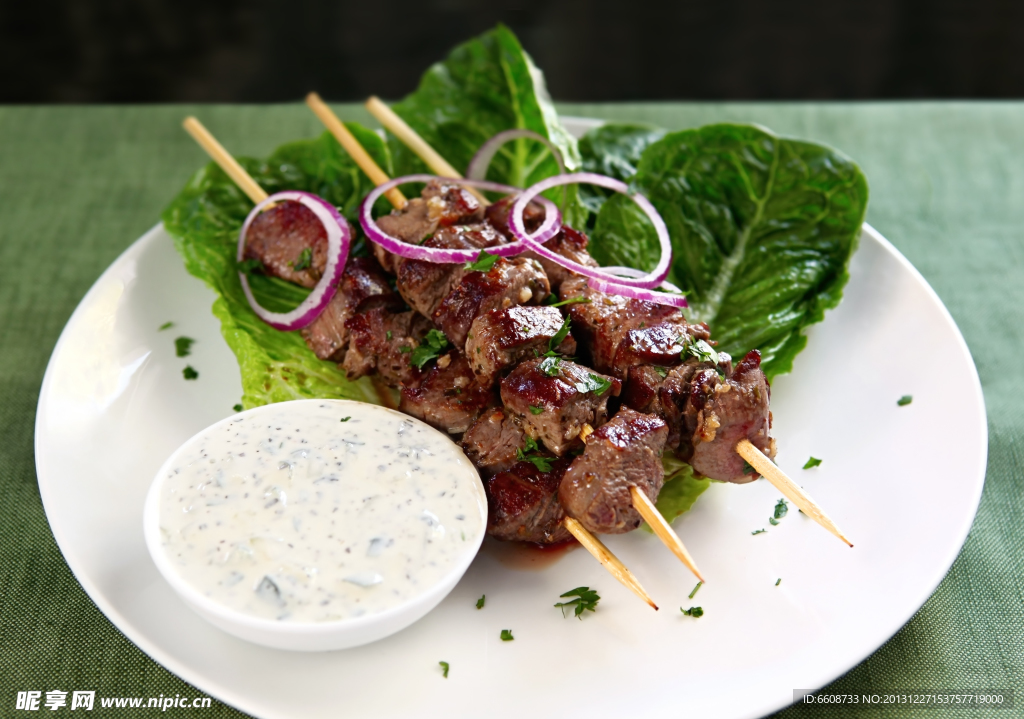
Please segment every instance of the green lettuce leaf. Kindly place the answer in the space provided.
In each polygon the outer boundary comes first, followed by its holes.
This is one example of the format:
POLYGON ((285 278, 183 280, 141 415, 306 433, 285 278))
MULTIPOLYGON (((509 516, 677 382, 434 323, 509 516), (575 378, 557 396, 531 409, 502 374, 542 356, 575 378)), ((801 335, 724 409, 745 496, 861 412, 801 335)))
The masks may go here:
MULTIPOLYGON (((341 398, 381 403, 369 379, 350 382, 334 363, 319 360, 308 348, 298 332, 279 332, 258 319, 243 294, 235 263, 238 233, 253 204, 217 166, 212 163, 197 172, 161 216, 190 273, 203 281, 219 295, 213 306, 214 315, 221 321, 222 333, 239 362, 243 388, 242 405, 247 408, 274 402, 306 398, 341 398)), ((315 193, 336 205, 353 223, 359 202, 373 186, 328 132, 316 139, 293 142, 280 147, 265 162, 239 157, 239 162, 269 194, 290 188, 315 193)), ((251 284, 260 305, 275 311, 285 311, 298 305, 309 291, 276 279, 253 274, 251 284)), ((378 135, 352 122, 347 125, 386 172, 392 170, 388 149, 378 135)))
MULTIPOLYGON (((579 141, 579 149, 582 162, 582 170, 616 178, 628 182, 635 175, 643 151, 651 144, 663 138, 667 131, 647 125, 608 123, 587 132, 579 141)), ((580 187, 581 200, 590 212, 596 214, 612 192, 595 186, 585 185, 580 187)))
MULTIPOLYGON (((690 509, 700 494, 704 492, 710 484, 711 480, 696 474, 690 465, 678 459, 672 451, 668 450, 663 454, 662 461, 665 472, 665 482, 655 506, 665 519, 670 522, 690 509)), ((646 531, 651 531, 646 523, 642 526, 646 531)))
MULTIPOLYGON (((839 304, 866 209, 868 196, 866 180, 857 165, 836 150, 814 143, 779 137, 765 129, 747 125, 719 124, 669 134, 645 148, 632 183, 652 201, 667 224, 675 255, 670 280, 684 289, 691 303, 688 318, 709 323, 719 348, 739 358, 752 349, 760 349, 768 378, 791 370, 793 360, 806 344, 803 328, 824 318, 824 311, 839 304)), ((595 253, 605 263, 626 264, 650 270, 657 258, 653 228, 632 202, 617 195, 602 205, 593 234, 595 253)))
MULTIPOLYGON (((531 130, 549 139, 561 151, 567 170, 579 169, 580 159, 576 140, 562 125, 549 97, 542 72, 537 68, 512 31, 502 24, 493 29, 455 48, 445 60, 432 66, 423 76, 417 90, 392 108, 456 169, 463 172, 481 145, 500 131, 514 128, 531 130)), ((539 142, 519 138, 504 145, 494 158, 487 179, 524 188, 558 172, 557 164, 548 148, 539 142)), ((553 201, 564 204, 563 214, 570 225, 584 226, 587 212, 578 199, 578 189, 571 187, 564 191, 557 189, 547 193, 553 201)), ((428 171, 422 162, 396 139, 390 136, 389 143, 399 175, 428 171)))

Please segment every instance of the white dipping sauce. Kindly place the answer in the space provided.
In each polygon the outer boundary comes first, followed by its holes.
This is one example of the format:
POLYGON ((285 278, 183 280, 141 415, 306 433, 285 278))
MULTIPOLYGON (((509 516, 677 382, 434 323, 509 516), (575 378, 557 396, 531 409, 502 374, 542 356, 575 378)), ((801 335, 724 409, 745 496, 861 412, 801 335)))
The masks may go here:
POLYGON ((185 444, 165 466, 159 493, 159 524, 162 549, 174 571, 191 586, 215 602, 251 616, 291 622, 327 622, 378 613, 400 605, 430 590, 475 552, 486 523, 486 501, 479 478, 460 449, 451 440, 422 422, 385 408, 351 401, 290 401, 242 413, 212 426, 185 444))

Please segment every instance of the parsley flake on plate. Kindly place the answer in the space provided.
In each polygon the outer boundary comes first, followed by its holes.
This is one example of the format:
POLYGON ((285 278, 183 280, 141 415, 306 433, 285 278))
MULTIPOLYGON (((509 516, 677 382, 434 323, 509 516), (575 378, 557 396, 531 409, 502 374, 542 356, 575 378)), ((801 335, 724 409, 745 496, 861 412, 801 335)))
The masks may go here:
POLYGON ((439 661, 439 665, 441 666, 444 678, 448 678, 448 675, 450 666, 448 662, 444 661, 439 661))
POLYGON ((803 469, 809 469, 821 465, 823 459, 816 458, 811 456, 803 466, 803 469))
POLYGON ((781 582, 781 578, 778 578, 776 584, 775 582, 775 586, 779 586, 781 582))
POLYGON ((485 601, 486 595, 482 595, 477 601, 476 603, 476 607, 478 610, 483 608, 485 605, 485 601))
POLYGON ((704 613, 702 607, 698 606, 694 606, 684 610, 681 606, 680 609, 684 615, 689 616, 696 618, 702 617, 704 613))
POLYGON ((902 407, 908 405, 912 403, 913 399, 912 395, 904 395, 897 401, 897 405, 902 407))
POLYGON ((350 420, 351 418, 351 416, 347 416, 340 419, 340 422, 346 422, 350 420))
POLYGON ((701 587, 704 581, 699 581, 694 588, 688 596, 689 599, 693 599, 696 594, 701 587))
POLYGON ((591 590, 589 587, 583 586, 568 591, 560 595, 560 598, 576 597, 575 598, 564 602, 555 603, 554 607, 562 609, 563 617, 565 617, 567 608, 574 607, 574 616, 580 619, 584 611, 588 611, 595 612, 600 597, 595 590, 591 590))
POLYGON ((507 629, 502 629, 500 635, 500 639, 503 641, 513 641, 514 639, 511 630, 507 629))
POLYGON ((195 340, 188 337, 182 336, 174 339, 176 356, 179 357, 185 357, 191 355, 191 347, 195 342, 195 340))
POLYGON ((183 369, 183 376, 185 380, 194 380, 198 378, 199 374, 194 368, 188 365, 183 369))
POLYGON ((239 403, 240 404, 235 404, 232 409, 236 412, 240 412, 244 410, 243 405, 239 403))
POLYGON ((164 323, 158 328, 158 331, 163 331, 171 328, 175 325, 173 321, 169 321, 164 323))
POLYGON ((757 535, 762 533, 766 533, 767 530, 766 530, 762 528, 751 532, 752 535, 757 535))
POLYGON ((422 369, 425 364, 431 360, 436 359, 444 350, 449 344, 448 340, 444 333, 436 329, 431 329, 424 338, 423 342, 411 352, 410 361, 410 365, 422 369))
POLYGON ((474 262, 466 263, 464 270, 468 271, 489 272, 500 256, 490 254, 482 249, 474 262))

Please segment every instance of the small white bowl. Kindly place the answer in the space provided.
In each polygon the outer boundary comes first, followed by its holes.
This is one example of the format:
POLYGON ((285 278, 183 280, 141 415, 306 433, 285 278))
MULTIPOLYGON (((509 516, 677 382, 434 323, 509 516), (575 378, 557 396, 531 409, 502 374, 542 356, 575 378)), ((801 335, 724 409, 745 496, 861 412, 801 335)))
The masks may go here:
MULTIPOLYGON (((179 574, 164 549, 160 526, 160 504, 162 487, 179 456, 212 431, 238 419, 239 415, 233 415, 199 432, 175 451, 158 471, 146 499, 143 521, 146 544, 159 572, 191 609, 215 626, 239 638, 268 647, 298 651, 327 651, 354 647, 381 639, 403 629, 423 617, 443 600, 463 576, 480 548, 486 530, 487 504, 483 485, 476 470, 458 446, 445 435, 414 418, 384 407, 346 400, 298 400, 286 403, 292 407, 305 403, 310 408, 337 405, 345 415, 364 418, 383 413, 416 424, 443 439, 452 455, 446 468, 452 473, 463 473, 468 481, 460 483, 472 495, 480 514, 479 531, 473 536, 466 536, 466 550, 452 567, 430 588, 395 607, 347 619, 317 622, 306 622, 266 619, 238 611, 206 596, 179 574)), ((245 411, 245 415, 268 413, 281 405, 268 405, 245 411)))

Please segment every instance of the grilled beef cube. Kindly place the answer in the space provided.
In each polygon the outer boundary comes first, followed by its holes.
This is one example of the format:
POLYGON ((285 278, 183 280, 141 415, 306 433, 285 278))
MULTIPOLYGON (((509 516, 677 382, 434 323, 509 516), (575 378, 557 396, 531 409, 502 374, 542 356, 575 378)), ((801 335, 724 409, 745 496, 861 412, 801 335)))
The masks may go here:
MULTIPOLYGON (((504 235, 510 242, 516 239, 509 229, 508 223, 512 207, 518 198, 518 194, 503 197, 486 208, 485 215, 487 222, 504 235)), ((531 201, 525 209, 523 217, 525 227, 528 232, 534 232, 544 220, 545 211, 542 205, 535 201, 531 201)))
MULTIPOLYGON (((483 218, 483 209, 479 201, 470 193, 460 186, 438 178, 427 183, 420 197, 409 200, 405 207, 377 219, 378 226, 386 233, 406 243, 420 244, 440 228, 460 224, 480 222, 483 218)), ((395 256, 374 243, 374 254, 387 272, 395 272, 395 256)))
POLYGON ((519 419, 530 437, 541 442, 557 456, 562 456, 578 436, 585 423, 595 427, 605 423, 607 416, 607 403, 611 396, 618 396, 622 383, 617 379, 600 375, 574 362, 557 358, 538 358, 521 363, 501 383, 501 397, 507 411, 519 419))
POLYGON ((631 367, 647 364, 653 364, 665 367, 679 364, 682 360, 681 355, 690 341, 687 323, 683 322, 662 322, 653 326, 643 326, 628 331, 620 342, 613 359, 613 373, 625 379, 631 367))
POLYGON ((348 342, 348 333, 345 322, 354 315, 377 307, 397 310, 402 307, 402 301, 390 287, 378 263, 370 258, 350 257, 347 263, 336 293, 329 304, 313 323, 300 331, 307 344, 319 358, 338 362, 343 361, 348 342))
POLYGON ((499 407, 482 415, 466 432, 461 443, 464 451, 484 477, 508 470, 516 463, 517 451, 523 446, 525 434, 520 422, 499 407))
POLYGON ((532 260, 515 257, 510 259, 498 258, 488 272, 467 272, 452 292, 446 296, 432 316, 435 322, 453 344, 460 349, 464 348, 471 323, 480 315, 493 309, 543 301, 550 292, 548 281, 539 264, 532 260))
POLYGON ((677 454, 692 465, 696 471, 714 479, 742 483, 757 479, 757 474, 744 474, 744 461, 735 451, 736 443, 745 438, 772 459, 775 455, 775 441, 770 437, 771 415, 769 408, 770 390, 760 366, 760 353, 752 349, 730 373, 727 358, 716 368, 709 362, 698 363, 692 360, 672 370, 659 390, 659 396, 665 417, 671 429, 669 446, 678 441, 677 454))
POLYGON ((419 344, 431 327, 430 322, 414 311, 392 313, 380 307, 352 316, 346 323, 350 341, 342 366, 351 380, 376 372, 389 385, 395 387, 418 383, 422 372, 409 364, 409 352, 419 344))
POLYGON ((477 382, 469 364, 460 353, 453 351, 439 358, 434 365, 424 371, 422 378, 415 387, 407 386, 402 388, 400 410, 451 434, 464 433, 486 409, 497 404, 496 394, 491 387, 482 386, 477 382))
POLYGON ((660 324, 679 325, 681 333, 686 331, 686 322, 679 310, 668 306, 607 294, 591 289, 585 277, 571 277, 562 283, 559 293, 562 300, 583 296, 591 301, 569 305, 569 313, 572 318, 572 325, 578 341, 589 347, 593 366, 600 371, 625 378, 626 372, 615 372, 615 358, 619 345, 631 330, 652 327, 660 324))
POLYGON ((635 486, 655 502, 664 482, 664 474, 661 458, 668 432, 667 424, 656 415, 639 413, 624 407, 610 421, 599 428, 588 437, 584 453, 575 459, 563 477, 559 490, 559 498, 566 512, 592 532, 617 534, 632 531, 640 525, 642 518, 633 505, 629 487, 635 486))
POLYGON ((309 288, 314 287, 322 275, 327 261, 328 242, 325 228, 313 211, 298 202, 286 201, 264 211, 254 219, 247 234, 244 258, 258 260, 267 274, 309 288))
MULTIPOLYGON (((504 309, 495 309, 479 316, 474 320, 466 341, 466 354, 480 383, 486 385, 494 384, 500 375, 526 357, 535 357, 548 351, 550 343, 560 330, 564 321, 560 312, 553 307, 531 306, 514 306, 504 309)), ((576 341, 568 334, 554 350, 565 355, 573 355, 576 350, 576 341)))
MULTIPOLYGON (((398 290, 407 303, 426 317, 431 317, 444 299, 459 283, 465 272, 465 263, 452 264, 397 258, 393 261, 396 269, 398 290)), ((450 249, 482 249, 504 243, 504 238, 492 226, 483 223, 470 225, 459 225, 441 229, 421 244, 426 247, 450 249)))
POLYGON ((571 539, 571 535, 562 524, 565 513, 558 499, 558 491, 564 473, 570 462, 568 458, 553 461, 549 472, 542 472, 530 462, 519 462, 509 470, 498 473, 485 482, 488 498, 488 534, 500 540, 532 542, 542 544, 554 544, 571 539))
MULTIPOLYGON (((559 233, 544 243, 544 247, 560 255, 581 265, 592 267, 599 267, 598 263, 591 257, 586 249, 589 241, 585 234, 563 225, 559 233)), ((523 256, 538 259, 547 275, 553 291, 558 292, 564 281, 576 275, 557 263, 537 255, 531 251, 527 251, 523 256)))
POLYGON ((622 404, 639 412, 663 415, 659 392, 668 375, 668 369, 651 365, 631 366, 621 396, 622 404))

